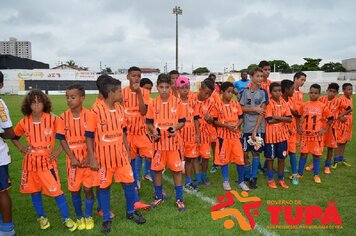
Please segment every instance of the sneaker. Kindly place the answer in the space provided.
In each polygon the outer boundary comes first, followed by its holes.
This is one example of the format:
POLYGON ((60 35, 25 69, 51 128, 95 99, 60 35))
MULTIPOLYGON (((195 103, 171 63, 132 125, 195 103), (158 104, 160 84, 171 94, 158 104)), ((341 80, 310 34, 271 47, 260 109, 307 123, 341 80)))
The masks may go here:
POLYGON ((206 186, 210 185, 210 181, 209 181, 208 177, 204 176, 206 177, 202 178, 202 183, 206 185, 206 186))
POLYGON ((337 162, 334 162, 331 166, 332 169, 336 169, 338 164, 337 162))
POLYGON ((177 200, 176 203, 177 207, 179 212, 182 212, 186 210, 184 202, 181 200, 177 200))
POLYGON ((293 175, 292 178, 292 184, 294 185, 298 185, 299 183, 299 179, 297 175, 293 175))
POLYGON ((138 224, 144 224, 146 221, 139 212, 135 211, 134 212, 129 214, 129 213, 126 214, 126 218, 133 221, 138 224))
POLYGON ((171 195, 166 193, 163 191, 162 193, 164 201, 165 200, 167 200, 171 198, 171 195))
POLYGON ((144 179, 149 181, 152 182, 153 181, 151 176, 152 175, 148 174, 144 176, 144 179))
MULTIPOLYGON (((97 210, 97 215, 101 217, 103 217, 103 210, 99 210, 98 212, 97 210)), ((116 215, 111 211, 110 212, 110 219, 113 219, 116 215)))
POLYGON ((0 231, 0 235, 3 236, 14 236, 15 234, 15 230, 13 229, 10 231, 0 231))
POLYGON ((194 192, 198 192, 199 190, 197 186, 193 183, 187 183, 189 184, 185 184, 185 186, 184 186, 186 190, 193 191, 194 192))
POLYGON ((218 170, 219 166, 213 165, 210 171, 210 173, 216 173, 218 170))
POLYGON ((331 174, 330 168, 329 167, 325 167, 324 169, 324 173, 327 174, 331 174))
POLYGON ((231 187, 229 181, 224 181, 223 184, 223 189, 226 191, 230 191, 231 189, 231 187))
POLYGON ((277 186, 274 180, 268 180, 267 183, 268 187, 274 189, 278 188, 277 187, 277 186))
POLYGON ((112 221, 106 221, 102 223, 102 227, 101 232, 105 234, 107 234, 111 232, 112 221))
POLYGON ((240 183, 239 186, 242 190, 243 191, 249 192, 247 191, 251 190, 249 188, 244 181, 240 183))
POLYGON ((85 220, 85 229, 88 230, 92 230, 94 227, 94 221, 92 217, 86 217, 85 220))
POLYGON ((48 218, 46 217, 41 216, 41 217, 37 219, 38 222, 40 226, 40 229, 44 230, 49 228, 50 226, 50 224, 48 218))
POLYGON ((287 189, 289 188, 288 184, 287 186, 284 180, 279 180, 278 182, 278 186, 279 184, 282 188, 287 189))
POLYGON ((257 178, 251 178, 249 181, 249 185, 250 189, 256 189, 257 187, 257 178))
POLYGON ((319 176, 315 175, 314 178, 313 178, 315 183, 320 184, 321 182, 321 180, 319 176))
POLYGON ((151 204, 151 208, 155 208, 163 203, 165 201, 162 199, 158 199, 158 198, 154 200, 151 204))
POLYGON ((65 219, 63 223, 66 228, 71 232, 74 232, 76 230, 77 226, 77 225, 72 219, 68 218, 66 219, 65 219))
POLYGON ((346 160, 344 160, 341 162, 344 166, 349 167, 351 167, 351 164, 347 163, 346 160))
POLYGON ((77 219, 77 229, 80 230, 84 230, 86 227, 86 223, 84 218, 83 217, 79 219, 77 219))
POLYGON ((306 171, 310 171, 313 170, 314 166, 313 167, 313 163, 312 163, 305 168, 306 171))
POLYGON ((289 171, 289 170, 286 166, 284 169, 284 173, 288 173, 289 171))
POLYGON ((140 201, 136 202, 134 204, 134 208, 135 212, 137 210, 141 210, 139 209, 144 210, 150 210, 151 206, 140 201))

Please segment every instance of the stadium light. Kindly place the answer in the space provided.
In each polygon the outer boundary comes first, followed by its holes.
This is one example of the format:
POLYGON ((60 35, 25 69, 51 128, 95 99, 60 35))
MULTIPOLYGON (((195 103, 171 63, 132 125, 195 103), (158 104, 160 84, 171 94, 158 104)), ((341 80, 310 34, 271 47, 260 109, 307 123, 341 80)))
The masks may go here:
POLYGON ((177 15, 176 16, 176 69, 178 72, 178 15, 182 15, 182 10, 179 6, 175 6, 173 9, 173 14, 177 15))

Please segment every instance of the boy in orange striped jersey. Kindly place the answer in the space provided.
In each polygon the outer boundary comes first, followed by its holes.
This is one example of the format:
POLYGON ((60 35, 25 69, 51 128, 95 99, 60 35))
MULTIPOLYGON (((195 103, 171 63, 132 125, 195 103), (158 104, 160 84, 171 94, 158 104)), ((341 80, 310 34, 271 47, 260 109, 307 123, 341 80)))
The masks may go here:
POLYGON ((268 186, 271 188, 277 188, 276 184, 273 177, 274 174, 273 165, 274 158, 278 158, 278 184, 283 188, 289 188, 284 181, 284 175, 285 159, 287 155, 288 146, 287 141, 289 137, 288 127, 287 127, 286 123, 292 123, 292 115, 289 107, 287 103, 281 97, 281 84, 274 82, 270 85, 270 89, 271 98, 266 108, 265 118, 266 120, 266 136, 265 141, 266 145, 265 150, 265 156, 267 161, 268 177, 268 186))
POLYGON ((103 96, 103 101, 94 105, 91 110, 93 114, 87 124, 85 133, 88 150, 88 159, 94 163, 99 163, 99 175, 100 199, 103 211, 103 217, 102 232, 107 233, 111 232, 110 201, 110 189, 113 179, 118 183, 122 183, 124 189, 126 202, 126 217, 131 220, 139 224, 145 223, 145 219, 134 209, 135 197, 135 190, 133 172, 130 164, 129 151, 126 135, 126 124, 124 108, 116 102, 121 100, 121 82, 109 76, 102 81, 99 87, 100 92, 103 96))
POLYGON ((199 126, 199 115, 198 111, 197 98, 196 94, 190 93, 190 83, 188 78, 184 76, 179 76, 176 82, 176 86, 178 90, 182 104, 185 120, 186 118, 185 126, 180 130, 180 134, 183 142, 183 155, 185 159, 185 188, 189 190, 198 191, 197 184, 192 182, 192 167, 197 175, 199 172, 199 160, 198 162, 199 152, 200 133, 199 126))
POLYGON ((154 141, 154 149, 155 151, 152 160, 151 168, 155 173, 154 181, 156 198, 150 206, 155 207, 163 203, 162 180, 162 172, 166 166, 171 170, 175 187, 176 197, 176 203, 177 207, 180 212, 185 211, 185 205, 183 201, 182 170, 182 162, 179 149, 179 137, 177 132, 184 126, 186 120, 184 117, 183 108, 180 99, 170 94, 171 86, 171 80, 169 76, 165 74, 159 74, 157 81, 157 89, 160 95, 150 103, 146 118, 146 123, 149 130, 153 136, 154 141))
POLYGON ((345 149, 347 142, 350 142, 352 137, 353 115, 352 113, 353 105, 352 95, 353 91, 353 87, 351 83, 343 83, 342 87, 344 95, 340 97, 341 103, 348 108, 350 112, 346 114, 342 114, 342 110, 339 114, 335 126, 337 142, 337 148, 335 153, 334 162, 332 166, 333 170, 337 168, 337 163, 341 162, 345 166, 351 166, 344 158, 345 149))
POLYGON ((94 222, 92 217, 92 213, 94 201, 94 197, 92 188, 94 180, 97 175, 88 167, 83 166, 83 161, 87 155, 87 148, 85 136, 85 126, 91 114, 91 112, 82 106, 85 96, 85 92, 84 87, 78 84, 73 84, 67 88, 66 93, 67 104, 70 108, 62 114, 59 120, 56 134, 56 138, 60 140, 61 145, 66 153, 66 159, 68 188, 71 193, 72 201, 77 218, 78 230, 90 230, 94 228, 94 222), (82 210, 81 189, 82 184, 86 196, 85 204, 85 214, 84 216, 82 210))
POLYGON ((218 101, 216 103, 212 112, 212 116, 214 117, 214 124, 217 128, 218 140, 215 153, 216 157, 214 163, 221 167, 223 178, 223 186, 224 190, 229 191, 231 190, 228 174, 228 164, 231 163, 235 164, 238 175, 238 183, 240 188, 244 191, 249 191, 249 189, 244 181, 244 156, 240 138, 240 130, 242 122, 243 112, 239 103, 232 99, 234 92, 234 85, 230 82, 225 82, 221 84, 222 98, 218 101))

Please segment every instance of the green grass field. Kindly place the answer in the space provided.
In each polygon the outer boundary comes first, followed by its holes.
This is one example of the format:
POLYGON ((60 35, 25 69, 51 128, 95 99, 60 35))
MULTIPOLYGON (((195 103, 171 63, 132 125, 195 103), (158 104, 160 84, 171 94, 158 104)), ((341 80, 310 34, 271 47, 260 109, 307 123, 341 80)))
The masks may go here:
MULTIPOLYGON (((258 225, 255 230, 243 232, 235 220, 235 227, 229 230, 223 227, 224 219, 213 221, 210 216, 211 200, 216 201, 217 196, 225 194, 221 184, 222 180, 221 173, 207 174, 212 184, 208 187, 202 186, 199 194, 185 193, 184 197, 187 209, 184 213, 179 213, 175 206, 174 193, 172 184, 168 181, 163 182, 165 191, 174 197, 158 208, 142 213, 148 222, 143 225, 137 225, 125 219, 125 203, 124 196, 121 186, 117 184, 112 185, 111 203, 112 209, 117 215, 113 222, 112 235, 221 235, 234 235, 238 234, 253 235, 355 235, 356 210, 355 203, 356 190, 354 182, 356 178, 356 161, 353 154, 356 153, 356 144, 355 139, 347 145, 345 157, 353 167, 339 167, 327 176, 321 172, 322 184, 316 185, 312 180, 312 173, 306 172, 303 179, 298 186, 293 186, 290 181, 286 181, 290 188, 286 190, 279 188, 271 191, 266 185, 266 176, 258 175, 258 189, 249 192, 249 196, 259 196, 262 200, 262 205, 259 209, 260 215, 254 217, 258 225), (267 200, 300 200, 304 206, 313 205, 321 206, 325 210, 328 201, 335 201, 340 216, 343 222, 342 229, 314 230, 294 230, 268 229, 270 222, 269 214, 266 210, 267 200)), ((45 231, 41 231, 36 221, 37 217, 32 205, 30 196, 18 193, 21 176, 22 156, 9 141, 12 163, 10 167, 10 173, 12 180, 12 187, 10 191, 13 202, 13 217, 17 235, 56 235, 71 234, 61 225, 61 218, 54 199, 44 197, 44 204, 45 210, 51 223, 51 228, 45 231)), ((14 126, 23 116, 20 111, 23 96, 4 96, 3 98, 9 108, 14 126)), ((65 171, 65 157, 63 153, 59 158, 59 164, 62 186, 68 201, 72 218, 74 218, 74 212, 67 186, 65 171)), ((51 96, 54 114, 60 115, 67 108, 64 96, 51 96)), ((142 180, 141 199, 145 202, 151 202, 153 194, 152 183, 142 180)), ((96 225, 93 231, 76 231, 72 235, 100 235, 101 219, 94 214, 96 225)), ((230 166, 230 182, 236 191, 236 185, 234 181, 237 177, 235 166, 230 166)), ((84 106, 90 107, 96 96, 87 96, 84 106)), ((242 209, 239 203, 235 203, 234 208, 242 209)), ((165 175, 170 178, 168 170, 165 175)), ((289 157, 286 163, 289 168, 289 157)), ((325 156, 321 162, 323 167, 325 156)), ((319 221, 313 223, 318 226, 319 221)), ((310 156, 307 163, 311 162, 310 156)))

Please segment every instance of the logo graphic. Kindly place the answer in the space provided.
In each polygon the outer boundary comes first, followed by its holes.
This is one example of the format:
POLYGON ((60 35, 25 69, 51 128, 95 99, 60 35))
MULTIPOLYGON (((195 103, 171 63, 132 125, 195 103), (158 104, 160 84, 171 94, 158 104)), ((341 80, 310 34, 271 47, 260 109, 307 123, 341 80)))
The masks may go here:
MULTIPOLYGON (((244 231, 248 231, 253 230, 256 224, 254 218, 252 217, 251 210, 254 216, 258 216, 259 212, 256 208, 260 207, 262 203, 260 197, 249 197, 247 192, 243 191, 241 195, 237 192, 233 190, 225 192, 225 196, 220 195, 216 198, 219 203, 211 207, 211 216, 213 220, 217 220, 225 217, 230 216, 234 217, 237 221, 240 227, 244 231), (232 208, 228 208, 235 204, 234 197, 238 202, 243 203, 242 209, 245 216, 245 218, 239 209, 232 208)), ((231 219, 226 219, 224 222, 224 227, 227 229, 232 229, 236 223, 231 219)))

